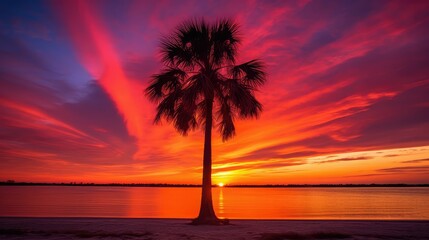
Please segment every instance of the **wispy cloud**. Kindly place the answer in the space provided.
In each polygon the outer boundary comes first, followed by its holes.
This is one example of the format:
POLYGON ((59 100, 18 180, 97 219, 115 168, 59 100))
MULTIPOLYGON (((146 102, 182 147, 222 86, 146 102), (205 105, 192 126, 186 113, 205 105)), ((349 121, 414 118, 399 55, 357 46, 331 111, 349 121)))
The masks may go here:
POLYGON ((424 158, 426 159, 418 159, 412 160, 402 161, 402 163, 416 163, 429 162, 429 158, 424 158))
POLYGON ((408 166, 404 167, 396 167, 379 169, 378 171, 382 172, 395 173, 403 173, 405 172, 410 174, 415 173, 429 173, 429 166, 408 166))
POLYGON ((314 162, 318 164, 329 163, 345 161, 353 161, 368 160, 372 159, 372 157, 366 156, 362 156, 360 157, 356 157, 344 158, 340 158, 331 160, 316 162, 314 162))

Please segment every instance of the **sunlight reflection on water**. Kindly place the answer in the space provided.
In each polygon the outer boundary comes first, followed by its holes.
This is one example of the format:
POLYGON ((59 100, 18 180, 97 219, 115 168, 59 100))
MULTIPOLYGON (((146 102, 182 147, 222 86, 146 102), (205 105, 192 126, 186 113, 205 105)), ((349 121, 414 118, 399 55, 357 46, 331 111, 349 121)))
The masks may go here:
MULTIPOLYGON (((222 218, 259 219, 424 219, 429 220, 429 188, 315 188, 224 188, 213 188, 213 197, 216 214, 222 218)), ((141 217, 154 218, 192 218, 197 215, 200 201, 201 190, 197 188, 163 188, 75 186, 0 186, 0 216, 77 217, 116 217, 137 218, 141 217)))
POLYGON ((219 193, 218 210, 219 211, 217 211, 220 216, 223 216, 225 214, 224 207, 224 202, 223 191, 223 187, 222 187, 218 189, 219 193))

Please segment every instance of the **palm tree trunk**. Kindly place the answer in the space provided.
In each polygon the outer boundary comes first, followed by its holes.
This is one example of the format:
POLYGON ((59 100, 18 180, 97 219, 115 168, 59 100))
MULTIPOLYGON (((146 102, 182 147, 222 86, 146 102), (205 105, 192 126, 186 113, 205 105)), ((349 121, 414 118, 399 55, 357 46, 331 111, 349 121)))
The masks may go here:
POLYGON ((211 180, 212 166, 211 136, 212 130, 212 117, 213 101, 208 101, 207 108, 207 113, 205 125, 205 138, 204 145, 203 166, 202 189, 201 203, 200 208, 199 216, 192 223, 199 224, 219 224, 220 222, 216 215, 213 207, 212 196, 212 184, 211 180))

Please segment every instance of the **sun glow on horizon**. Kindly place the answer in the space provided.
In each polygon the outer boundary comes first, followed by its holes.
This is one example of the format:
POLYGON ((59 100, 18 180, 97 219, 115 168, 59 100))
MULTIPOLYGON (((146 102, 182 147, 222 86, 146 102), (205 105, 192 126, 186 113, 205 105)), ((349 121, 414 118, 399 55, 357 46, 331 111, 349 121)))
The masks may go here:
POLYGON ((225 184, 221 182, 222 183, 218 183, 219 188, 220 187, 224 187, 225 185, 225 184))

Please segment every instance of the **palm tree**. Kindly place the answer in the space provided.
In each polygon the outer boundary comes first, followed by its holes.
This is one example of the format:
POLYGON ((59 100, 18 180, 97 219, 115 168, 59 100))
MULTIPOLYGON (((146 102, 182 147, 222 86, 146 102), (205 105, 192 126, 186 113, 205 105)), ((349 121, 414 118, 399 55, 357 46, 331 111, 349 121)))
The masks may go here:
POLYGON ((240 42, 238 35, 238 25, 229 20, 221 20, 209 25, 203 20, 192 20, 179 25, 171 35, 161 38, 161 54, 164 67, 159 74, 153 75, 149 86, 144 91, 151 101, 157 103, 157 112, 154 122, 158 123, 163 119, 174 124, 175 128, 183 135, 200 126, 205 130, 203 164, 202 193, 200 211, 198 217, 193 220, 193 224, 224 224, 228 223, 217 218, 213 208, 211 187, 212 159, 211 139, 213 126, 217 126, 224 142, 235 135, 234 118, 244 118, 257 117, 263 108, 254 95, 254 91, 266 82, 263 62, 256 59, 240 64, 236 64, 237 48, 240 42))

